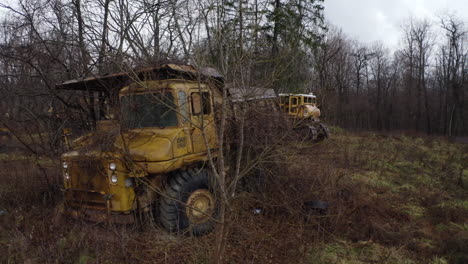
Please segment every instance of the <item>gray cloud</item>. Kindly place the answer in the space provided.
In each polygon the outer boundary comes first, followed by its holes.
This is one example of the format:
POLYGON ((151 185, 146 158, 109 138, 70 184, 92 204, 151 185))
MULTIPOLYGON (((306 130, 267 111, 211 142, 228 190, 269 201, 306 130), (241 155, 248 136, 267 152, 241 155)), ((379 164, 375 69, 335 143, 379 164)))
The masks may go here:
POLYGON ((427 18, 437 23, 439 15, 445 12, 455 13, 461 19, 468 23, 468 0, 362 0, 325 0, 324 4, 325 8, 325 14, 327 21, 336 26, 343 29, 344 32, 352 38, 367 43, 378 41, 382 42, 392 49, 396 48, 401 38, 401 24, 411 16, 415 18, 427 18))

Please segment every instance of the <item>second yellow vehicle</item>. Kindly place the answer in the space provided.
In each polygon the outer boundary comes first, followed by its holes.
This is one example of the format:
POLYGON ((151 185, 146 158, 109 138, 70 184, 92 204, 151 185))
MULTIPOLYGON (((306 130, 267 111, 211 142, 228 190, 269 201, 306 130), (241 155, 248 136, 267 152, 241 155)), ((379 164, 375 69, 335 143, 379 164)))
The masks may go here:
POLYGON ((290 119, 292 119, 294 125, 294 129, 302 134, 304 139, 307 140, 321 141, 329 137, 330 133, 326 125, 321 122, 320 117, 321 113, 316 101, 316 96, 312 93, 307 94, 279 94, 281 111, 287 114, 290 119))

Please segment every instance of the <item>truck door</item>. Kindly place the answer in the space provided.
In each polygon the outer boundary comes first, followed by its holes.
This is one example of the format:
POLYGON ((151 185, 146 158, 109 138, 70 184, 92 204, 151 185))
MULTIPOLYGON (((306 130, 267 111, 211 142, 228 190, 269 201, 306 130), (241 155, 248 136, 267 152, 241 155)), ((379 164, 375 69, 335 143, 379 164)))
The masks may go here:
POLYGON ((193 153, 192 134, 193 129, 192 131, 193 126, 191 125, 191 121, 189 115, 189 100, 187 94, 183 91, 179 91, 178 94, 178 99, 179 111, 182 123, 184 136, 185 140, 182 138, 178 138, 178 144, 185 145, 188 153, 193 153), (183 142, 179 142, 179 140, 181 141, 183 142))
POLYGON ((191 134, 193 149, 193 153, 206 152, 207 150, 205 140, 202 134, 205 134, 206 139, 210 148, 216 147, 216 142, 217 138, 216 135, 214 115, 212 107, 212 101, 210 93, 207 89, 200 89, 190 89, 191 115, 191 134))
POLYGON ((298 110, 298 107, 300 103, 300 97, 296 96, 291 96, 290 99, 290 111, 289 109, 290 113, 292 113, 297 114, 298 110))

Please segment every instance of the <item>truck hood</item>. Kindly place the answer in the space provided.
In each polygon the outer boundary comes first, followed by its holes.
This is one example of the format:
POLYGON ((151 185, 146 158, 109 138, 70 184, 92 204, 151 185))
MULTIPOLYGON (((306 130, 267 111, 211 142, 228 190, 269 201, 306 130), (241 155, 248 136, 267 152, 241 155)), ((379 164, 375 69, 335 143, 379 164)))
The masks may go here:
POLYGON ((172 142, 177 135, 180 129, 157 129, 137 129, 121 133, 103 133, 98 131, 92 132, 78 138, 73 141, 74 146, 72 150, 63 154, 62 158, 113 156, 111 157, 126 156, 132 160, 139 162, 154 162, 170 160, 174 157, 172 146, 172 142))
POLYGON ((156 162, 169 160, 173 158, 172 141, 171 133, 167 133, 167 131, 156 131, 156 129, 151 131, 133 131, 125 133, 120 136, 116 137, 116 140, 114 144, 116 148, 124 152, 124 154, 126 151, 133 161, 139 161, 156 162))

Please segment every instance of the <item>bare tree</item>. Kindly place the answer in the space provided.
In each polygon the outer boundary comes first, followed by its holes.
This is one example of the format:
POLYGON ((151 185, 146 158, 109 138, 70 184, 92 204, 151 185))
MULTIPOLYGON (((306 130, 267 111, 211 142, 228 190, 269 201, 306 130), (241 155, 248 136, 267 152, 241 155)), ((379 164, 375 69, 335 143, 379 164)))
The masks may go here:
POLYGON ((446 44, 441 47, 440 61, 442 62, 443 81, 446 89, 445 116, 445 133, 449 136, 462 133, 460 132, 465 130, 464 109, 464 93, 463 84, 466 79, 467 50, 466 43, 468 32, 463 23, 452 16, 448 15, 441 18, 440 24, 446 35, 446 44))

